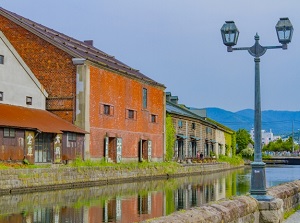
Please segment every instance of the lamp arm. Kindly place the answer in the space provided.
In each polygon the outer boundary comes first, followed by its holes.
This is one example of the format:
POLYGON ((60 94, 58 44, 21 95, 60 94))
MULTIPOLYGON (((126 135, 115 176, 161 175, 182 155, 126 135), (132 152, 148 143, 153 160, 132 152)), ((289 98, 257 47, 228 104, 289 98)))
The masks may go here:
POLYGON ((280 46, 264 46, 264 48, 269 49, 276 49, 281 48, 285 50, 286 48, 287 50, 287 44, 283 44, 280 46))

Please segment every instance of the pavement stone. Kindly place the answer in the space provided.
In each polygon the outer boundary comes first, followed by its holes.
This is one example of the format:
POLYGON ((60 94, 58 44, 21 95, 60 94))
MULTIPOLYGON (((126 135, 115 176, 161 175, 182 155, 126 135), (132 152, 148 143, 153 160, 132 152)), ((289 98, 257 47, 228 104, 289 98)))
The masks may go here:
POLYGON ((289 219, 284 220, 284 223, 299 223, 300 221, 300 210, 297 211, 288 218, 289 219))

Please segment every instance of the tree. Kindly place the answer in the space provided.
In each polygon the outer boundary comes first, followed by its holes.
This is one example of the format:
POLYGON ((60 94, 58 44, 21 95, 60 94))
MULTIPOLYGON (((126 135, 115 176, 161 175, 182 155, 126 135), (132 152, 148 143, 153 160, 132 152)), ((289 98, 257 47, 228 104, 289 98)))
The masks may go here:
MULTIPOLYGON (((263 151, 275 151, 273 152, 280 151, 292 151, 293 145, 293 141, 292 137, 290 137, 285 141, 284 142, 281 138, 275 141, 271 142, 263 147, 263 151)), ((294 149, 297 150, 299 149, 298 145, 294 145, 294 149)))
POLYGON ((250 135, 246 129, 239 129, 236 133, 236 142, 238 147, 237 150, 237 154, 239 153, 244 149, 246 149, 249 143, 253 144, 253 142, 250 135))

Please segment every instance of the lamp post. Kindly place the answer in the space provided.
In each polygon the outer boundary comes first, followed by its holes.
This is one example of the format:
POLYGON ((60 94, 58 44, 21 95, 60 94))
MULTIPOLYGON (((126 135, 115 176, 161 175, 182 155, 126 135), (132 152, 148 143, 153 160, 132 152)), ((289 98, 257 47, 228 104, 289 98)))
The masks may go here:
POLYGON ((261 46, 259 43, 259 37, 257 33, 254 37, 256 43, 251 47, 245 47, 233 48, 237 43, 239 35, 239 31, 234 22, 232 21, 226 21, 224 25, 222 26, 221 31, 223 42, 227 47, 227 51, 231 52, 235 50, 246 50, 254 57, 255 67, 255 103, 254 111, 255 109, 254 120, 254 137, 255 141, 254 150, 254 162, 251 163, 252 170, 251 177, 251 185, 250 194, 258 200, 263 201, 269 201, 274 198, 266 195, 266 183, 265 168, 265 164, 262 160, 261 141, 261 106, 260 83, 260 57, 265 54, 268 49, 275 49, 279 48, 283 49, 287 49, 287 44, 291 42, 293 31, 293 26, 288 18, 281 18, 278 22, 275 27, 276 29, 278 40, 282 45, 280 46, 261 46))

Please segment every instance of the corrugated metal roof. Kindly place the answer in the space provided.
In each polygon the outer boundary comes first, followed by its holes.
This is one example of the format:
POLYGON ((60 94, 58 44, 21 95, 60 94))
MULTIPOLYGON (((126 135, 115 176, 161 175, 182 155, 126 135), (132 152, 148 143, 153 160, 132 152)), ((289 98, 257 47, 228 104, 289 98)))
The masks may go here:
POLYGON ((38 130, 42 132, 52 133, 73 132, 86 134, 84 133, 89 133, 72 124, 60 118, 52 113, 45 110, 35 109, 5 104, 0 104, 0 126, 5 126, 9 127, 29 129, 38 130))
POLYGON ((164 85, 157 82, 143 74, 137 70, 128 66, 115 58, 114 56, 109 55, 85 42, 77 40, 62 33, 56 31, 40 24, 34 22, 17 14, 0 7, 0 14, 11 20, 15 22, 31 32, 39 36, 52 44, 57 45, 62 49, 74 57, 79 57, 84 58, 91 61, 99 64, 110 69, 132 76, 142 80, 161 87, 165 87, 164 85))

